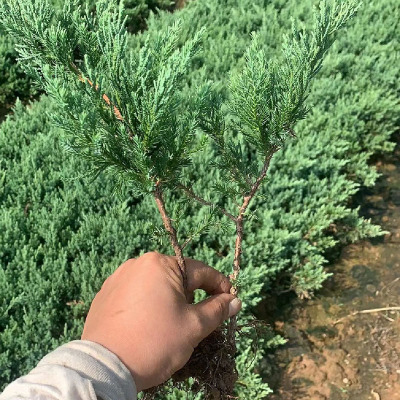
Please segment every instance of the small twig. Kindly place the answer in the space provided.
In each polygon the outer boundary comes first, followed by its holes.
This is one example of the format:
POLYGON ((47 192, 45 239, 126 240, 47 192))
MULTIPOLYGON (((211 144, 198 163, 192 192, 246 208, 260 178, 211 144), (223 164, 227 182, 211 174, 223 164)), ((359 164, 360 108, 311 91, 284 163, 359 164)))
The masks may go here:
POLYGON ((184 248, 185 249, 186 246, 193 240, 193 236, 190 236, 190 237, 186 239, 184 243, 183 243, 181 247, 183 251, 184 248))
POLYGON ((187 279, 186 266, 184 258, 182 249, 178 242, 177 238, 177 234, 175 229, 172 224, 171 219, 168 215, 166 210, 164 201, 162 193, 162 188, 159 180, 156 184, 156 188, 154 192, 153 192, 155 200, 166 230, 169 235, 171 243, 175 253, 183 280, 183 286, 186 292, 187 288, 187 279))
MULTIPOLYGON (((258 177, 252 186, 248 195, 244 196, 242 205, 240 208, 238 216, 235 218, 237 233, 235 248, 234 263, 234 270, 231 278, 235 281, 238 277, 240 269, 241 245, 242 245, 243 235, 244 215, 252 199, 259 188, 262 182, 265 177, 269 167, 271 159, 276 150, 273 150, 266 158, 262 169, 258 177)), ((236 290, 233 294, 237 294, 236 290)))
POLYGON ((205 230, 207 226, 203 226, 203 227, 199 229, 187 238, 183 244, 182 243, 181 249, 183 250, 194 238, 195 237, 200 234, 205 230))
MULTIPOLYGON (((125 121, 124 120, 118 108, 113 104, 114 112, 115 115, 118 120, 123 121, 125 121)), ((106 94, 103 94, 103 98, 108 105, 111 106, 111 102, 106 94)), ((93 83, 88 79, 87 78, 88 83, 93 87, 93 83)), ((98 85, 96 85, 95 90, 99 89, 98 88, 98 85)), ((84 80, 80 78, 81 81, 84 82, 84 80)))
POLYGON ((215 207, 220 210, 223 214, 233 221, 236 222, 236 218, 230 213, 223 208, 204 199, 195 194, 192 188, 182 185, 178 185, 178 188, 182 189, 185 193, 188 196, 192 198, 201 204, 207 206, 214 208, 215 207))
POLYGON ((382 318, 383 317, 390 322, 394 322, 395 320, 394 319, 389 317, 384 314, 382 314, 382 318))
POLYGON ((371 393, 374 397, 375 400, 381 400, 381 397, 379 393, 375 391, 373 390, 375 389, 371 389, 371 393))
POLYGON ((29 209, 31 205, 29 202, 28 202, 25 207, 24 210, 24 215, 27 216, 28 216, 29 209))
POLYGON ((385 307, 381 308, 371 309, 356 311, 350 314, 339 319, 332 324, 335 325, 347 318, 353 316, 360 314, 364 314, 381 312, 386 311, 400 311, 400 307, 394 306, 396 307, 385 307))
POLYGON ((291 127, 288 127, 286 128, 288 132, 289 132, 292 137, 297 138, 297 136, 295 132, 291 127))
MULTIPOLYGON (((125 122, 119 109, 113 104, 111 102, 107 95, 103 93, 103 98, 107 104, 107 105, 111 106, 112 105, 113 107, 114 113, 117 119, 123 122, 125 122)), ((81 73, 74 63, 70 63, 70 69, 77 75, 79 80, 84 83, 85 83, 85 79, 83 78, 81 73)), ((88 83, 93 87, 94 86, 92 82, 87 78, 88 83)), ((130 134, 129 138, 132 139, 133 134, 131 131, 130 134)), ((98 90, 98 85, 96 85, 95 90, 98 90)))
POLYGON ((390 311, 400 311, 400 307, 398 306, 394 306, 392 307, 386 307, 373 309, 369 309, 365 310, 357 311, 356 314, 375 313, 375 312, 390 311))
POLYGON ((287 288, 289 289, 285 289, 280 291, 275 294, 278 296, 279 296, 283 294, 288 293, 294 290, 292 287, 287 288))
POLYGON ((391 282, 386 285, 384 285, 380 291, 380 293, 383 293, 383 291, 389 288, 394 285, 394 284, 400 280, 400 277, 399 277, 395 279, 391 282))

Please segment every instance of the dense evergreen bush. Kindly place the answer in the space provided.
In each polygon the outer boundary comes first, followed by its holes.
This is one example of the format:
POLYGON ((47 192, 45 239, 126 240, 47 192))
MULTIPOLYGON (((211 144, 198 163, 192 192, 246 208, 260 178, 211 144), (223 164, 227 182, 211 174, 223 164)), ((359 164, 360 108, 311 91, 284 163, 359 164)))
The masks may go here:
MULTIPOLYGON (((128 191, 122 204, 111 196, 112 181, 103 174, 90 186, 81 177, 89 167, 83 161, 65 154, 60 147, 61 132, 49 126, 45 111, 51 112, 54 103, 44 96, 41 101, 26 109, 19 103, 14 114, 0 127, 0 387, 34 367, 40 358, 60 344, 80 337, 86 311, 102 283, 125 259, 153 249, 169 253, 168 244, 156 229, 160 224, 151 201, 136 199, 128 191)), ((319 288, 326 276, 323 270, 325 251, 338 242, 343 243, 378 234, 379 230, 359 217, 357 211, 349 206, 349 201, 360 185, 373 185, 378 173, 366 163, 372 154, 392 149, 389 137, 399 127, 399 72, 396 66, 396 13, 398 6, 396 0, 385 0, 378 4, 365 4, 351 27, 335 45, 314 85, 310 99, 314 106, 312 116, 297 126, 297 140, 290 143, 274 159, 263 195, 252 208, 255 212, 253 231, 245 236, 244 273, 241 283, 241 296, 244 302, 243 316, 248 316, 253 306, 259 303, 265 293, 291 288, 304 297, 319 288)), ((204 52, 195 58, 198 69, 187 78, 187 90, 206 76, 220 82, 221 93, 225 93, 229 71, 241 67, 243 50, 249 43, 251 30, 259 31, 268 54, 275 55, 282 33, 289 29, 289 15, 308 22, 311 2, 244 0, 220 0, 213 2, 197 0, 175 15, 164 14, 150 18, 149 35, 171 24, 178 15, 184 19, 182 40, 191 37, 200 26, 206 25, 208 35, 204 52)), ((190 256, 204 261, 226 273, 231 269, 233 232, 222 233, 218 224, 197 236, 187 249, 190 256)), ((238 364, 241 376, 238 392, 241 398, 263 398, 269 390, 248 365, 251 360, 250 339, 243 337, 238 364)), ((233 210, 235 205, 218 195, 211 187, 219 178, 218 173, 206 167, 213 158, 215 149, 211 147, 205 157, 195 160, 196 164, 186 177, 199 192, 203 188, 198 182, 210 181, 210 191, 202 194, 233 210)), ((183 236, 208 218, 209 211, 182 199, 172 199, 177 205, 174 212, 183 236)), ((132 46, 139 46, 143 37, 131 37, 132 46)), ((258 345, 271 344, 268 337, 261 337, 258 345)), ((169 398, 187 398, 173 393, 169 398)), ((256 361, 263 356, 259 350, 256 361)))
MULTIPOLYGON (((0 118, 8 112, 9 112, 17 97, 25 103, 37 97, 42 92, 33 85, 31 80, 22 70, 20 66, 16 63, 17 53, 15 50, 15 41, 5 34, 0 26, 0 118)), ((155 14, 160 10, 167 10, 172 11, 175 6, 175 2, 171 0, 125 0, 125 13, 127 17, 127 27, 129 32, 136 33, 146 28, 146 20, 152 12, 155 14)), ((95 10, 95 0, 78 0, 78 3, 85 6, 89 6, 90 10, 95 10)), ((64 5, 64 0, 51 0, 55 7, 60 8, 64 5)))
MULTIPOLYGON (((156 14, 160 10, 164 10, 173 11, 177 2, 174 0, 124 0, 124 12, 127 17, 127 21, 126 25, 127 29, 130 33, 136 33, 146 29, 146 22, 150 14, 156 14)), ((95 12, 95 8, 96 0, 77 0, 77 4, 85 6, 88 6, 91 12, 95 12)), ((65 2, 64 0, 50 0, 53 5, 61 9, 65 2)))
POLYGON ((17 54, 14 47, 15 43, 0 27, 0 121, 2 117, 9 112, 17 97, 26 102, 33 99, 37 92, 36 90, 31 88, 32 83, 30 78, 28 78, 16 62, 17 54))

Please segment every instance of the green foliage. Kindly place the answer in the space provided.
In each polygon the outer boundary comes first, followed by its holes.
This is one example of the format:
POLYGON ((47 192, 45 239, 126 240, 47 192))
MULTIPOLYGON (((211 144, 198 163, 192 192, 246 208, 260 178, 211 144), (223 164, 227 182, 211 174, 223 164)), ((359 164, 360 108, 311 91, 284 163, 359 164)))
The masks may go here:
POLYGON ((308 97, 310 82, 321 67, 323 57, 328 49, 333 43, 338 29, 356 12, 357 2, 340 3, 333 8, 322 2, 320 9, 314 13, 315 23, 310 33, 303 29, 299 30, 293 22, 291 35, 285 35, 283 47, 283 58, 278 61, 275 59, 269 60, 262 47, 260 38, 252 33, 252 42, 245 54, 245 63, 240 72, 232 75, 230 82, 227 108, 234 119, 225 124, 222 113, 223 101, 212 94, 206 93, 201 104, 204 122, 200 126, 214 138, 223 161, 218 164, 220 171, 229 170, 231 180, 236 181, 243 190, 243 194, 248 193, 260 174, 259 164, 269 160, 273 153, 282 147, 289 135, 294 136, 293 128, 298 121, 304 119, 308 111, 305 101, 308 97), (239 143, 233 143, 232 132, 236 132, 262 156, 262 161, 254 157, 251 161, 244 155, 239 143))
POLYGON ((84 318, 97 291, 101 288, 103 277, 109 275, 125 260, 152 246, 149 229, 143 221, 154 221, 152 207, 148 202, 136 205, 127 201, 121 203, 110 196, 112 181, 101 178, 88 187, 81 178, 70 179, 79 171, 85 171, 86 164, 62 151, 59 142, 61 132, 55 128, 50 130, 46 111, 55 110, 54 104, 46 98, 27 109, 18 102, 13 115, 1 125, 0 190, 0 306, 0 378, 1 386, 32 368, 45 353, 74 337, 80 338, 84 318), (84 304, 66 305, 73 300, 82 300, 84 304), (95 242, 86 240, 93 234, 99 238, 95 242), (143 216, 137 220, 136 212, 143 216))
POLYGON ((193 146, 197 112, 194 108, 177 112, 181 101, 179 93, 180 84, 190 65, 191 58, 198 52, 201 31, 181 49, 175 49, 180 27, 176 24, 151 45, 147 42, 137 57, 126 49, 127 33, 124 29, 122 2, 118 10, 114 2, 96 2, 96 18, 87 14, 82 20, 80 7, 67 1, 62 12, 57 17, 57 26, 49 23, 54 17, 54 11, 43 0, 21 5, 16 2, 3 3, 0 13, 5 27, 20 43, 17 47, 28 74, 34 77, 41 87, 55 99, 59 108, 52 118, 55 125, 61 127, 73 137, 68 144, 69 148, 91 162, 90 174, 96 176, 107 168, 115 175, 118 188, 130 184, 141 194, 151 192, 157 179, 165 184, 176 182, 183 167, 189 164, 193 146), (105 105, 102 93, 106 93, 122 115, 123 121, 116 119, 112 108, 105 105), (15 25, 12 21, 28 19, 33 22, 15 25), (84 61, 75 60, 74 55, 78 48, 84 61), (91 80, 98 90, 93 90, 86 80, 91 80))
POLYGON ((333 42, 337 31, 356 12, 356 3, 348 2, 332 8, 323 3, 319 12, 315 12, 315 25, 310 35, 293 24, 291 37, 286 36, 283 48, 284 60, 279 63, 274 60, 269 63, 255 34, 245 56, 246 60, 243 70, 231 78, 228 108, 234 118, 232 127, 226 123, 220 108, 224 105, 208 88, 200 90, 200 99, 194 99, 192 106, 189 95, 183 108, 181 90, 183 79, 188 72, 193 58, 199 52, 201 29, 180 50, 176 48, 180 32, 179 25, 175 24, 156 38, 152 44, 147 39, 137 57, 126 49, 127 33, 124 28, 123 3, 100 1, 96 3, 96 18, 86 10, 83 17, 77 0, 65 2, 62 12, 56 13, 45 0, 24 1, 10 0, 0 7, 0 18, 5 28, 18 42, 17 48, 25 69, 56 102, 60 107, 52 117, 53 123, 70 134, 73 138, 67 147, 91 162, 90 174, 96 177, 106 169, 114 175, 119 193, 124 186, 133 186, 139 194, 151 193, 159 183, 168 188, 179 185, 183 167, 189 167, 194 150, 196 129, 199 125, 214 138, 222 156, 219 169, 231 172, 231 179, 238 184, 243 193, 249 192, 258 175, 257 160, 248 167, 241 147, 230 138, 235 129, 268 160, 283 144, 296 122, 305 117, 307 111, 305 101, 308 95, 310 82, 320 68, 324 54, 333 42), (102 99, 105 92, 110 99, 112 107, 107 107, 102 99), (120 116, 115 118, 115 106, 120 116))
MULTIPOLYGON (((168 242, 156 246, 153 228, 161 225, 150 199, 136 200, 128 189, 122 203, 111 195, 115 181, 108 175, 102 174, 90 185, 80 176, 86 174, 90 165, 78 157, 71 157, 59 144, 65 137, 61 130, 51 126, 48 116, 55 114, 58 106, 46 96, 28 108, 18 104, 14 114, 0 126, 0 387, 32 369, 43 356, 60 344, 80 338, 86 312, 105 279, 126 259, 154 249, 170 254, 168 242), (83 304, 67 305, 71 300, 81 300, 83 304)), ((250 211, 254 218, 245 237, 244 267, 240 285, 244 308, 239 324, 246 320, 265 294, 292 288, 300 295, 307 295, 319 287, 326 274, 323 270, 326 251, 335 245, 379 234, 379 229, 365 221, 351 205, 350 200, 361 185, 373 185, 378 175, 367 163, 371 155, 393 148, 388 139, 399 127, 399 72, 396 56, 398 3, 394 0, 364 4, 351 25, 333 46, 311 88, 309 103, 313 105, 310 117, 298 123, 296 130, 297 140, 290 139, 273 159, 266 184, 250 211)), ((226 101, 230 70, 242 70, 245 60, 242 56, 250 43, 250 34, 255 30, 268 59, 279 56, 282 35, 290 30, 290 16, 309 25, 311 1, 220 0, 212 2, 196 0, 176 14, 162 13, 159 17, 151 16, 147 34, 128 37, 129 48, 138 49, 149 36, 149 42, 178 18, 183 21, 178 46, 192 38, 202 25, 206 27, 202 51, 194 58, 192 70, 182 78, 182 102, 208 78, 220 84, 218 94, 226 101)), ((204 261, 225 273, 231 273, 234 233, 232 229, 220 230, 226 219, 215 214, 215 225, 196 235, 186 249, 187 255, 204 261)), ((218 154, 215 144, 211 142, 205 152, 193 155, 193 167, 184 172, 183 178, 206 198, 230 210, 237 209, 230 195, 222 196, 212 188, 215 184, 226 188, 226 182, 218 169, 210 166, 218 154)), ((254 371, 263 356, 262 348, 273 344, 268 336, 259 337, 259 349, 252 365, 252 337, 240 336, 240 352, 237 362, 241 375, 237 390, 240 398, 262 399, 269 388, 254 371)), ((167 204, 181 203, 171 214, 180 218, 180 236, 183 241, 208 221, 209 209, 187 201, 183 196, 171 193, 167 198, 167 204)), ((168 399, 191 398, 181 392, 168 395, 168 399)), ((244 154, 252 161, 255 153, 243 145, 244 154)), ((224 117, 229 110, 222 108, 224 117)))
MULTIPOLYGON (((156 13, 160 10, 164 10, 173 11, 176 2, 172 0, 124 0, 124 14, 127 18, 126 26, 128 31, 131 33, 137 33, 145 29, 146 29, 146 21, 151 13, 156 13)), ((80 0, 80 3, 84 5, 88 4, 90 11, 95 11, 96 5, 96 0, 80 0)), ((52 0, 56 2, 60 0, 52 0)))
MULTIPOLYGON (((33 84, 32 79, 26 75, 20 66, 17 62, 17 53, 15 49, 16 42, 8 34, 7 36, 0 26, 0 117, 9 112, 11 106, 14 104, 17 97, 24 103, 37 97, 42 93, 33 84)), ((169 0, 125 0, 124 5, 124 14, 127 18, 126 24, 127 28, 130 33, 136 33, 146 28, 146 21, 151 13, 156 13, 160 10, 166 10, 173 11, 175 5, 173 1, 169 0)), ((88 6, 91 12, 95 12, 95 0, 78 0, 83 10, 88 6)), ((56 8, 62 9, 65 0, 51 0, 51 2, 56 8)))
MULTIPOLYGON (((308 296, 328 275, 311 274, 306 288, 298 284, 306 280, 292 278, 296 272, 301 271, 306 266, 320 272, 325 263, 324 252, 336 244, 380 234, 380 229, 359 217, 357 211, 349 208, 349 200, 361 185, 372 185, 377 177, 376 170, 367 165, 368 158, 376 152, 390 151, 394 145, 387 141, 398 125, 398 87, 394 83, 399 77, 394 50, 399 36, 389 18, 397 9, 395 2, 387 1, 383 10, 377 11, 373 5, 364 5, 352 25, 333 47, 333 55, 327 55, 325 63, 313 85, 309 101, 313 106, 312 116, 307 120, 299 123, 296 128, 297 140, 289 140, 272 160, 268 178, 262 194, 254 203, 251 212, 258 218, 245 238, 245 265, 263 265, 265 289, 285 290, 288 284, 300 295, 308 296), (379 27, 373 28, 369 21, 376 21, 379 15, 379 27), (333 222, 336 227, 334 234, 331 229, 333 222), (276 280, 281 276, 289 277, 276 280)), ((204 25, 207 33, 204 42, 204 50, 195 60, 196 69, 187 77, 187 90, 201 83, 206 77, 219 83, 220 96, 225 99, 229 93, 226 79, 231 70, 241 71, 246 61, 238 56, 246 50, 251 32, 256 31, 268 59, 278 56, 280 40, 290 27, 291 17, 305 21, 310 20, 310 3, 293 4, 271 3, 262 1, 254 2, 248 7, 233 0, 224 0, 214 6, 201 2, 191 3, 178 15, 163 14, 160 18, 150 18, 148 31, 141 37, 129 38, 133 47, 138 47, 147 36, 153 37, 183 14, 188 22, 183 25, 182 41, 204 25)), ((218 152, 212 147, 206 154, 195 159, 193 171, 187 173, 187 182, 209 181, 209 187, 228 189, 226 177, 214 168, 212 174, 205 165, 215 161, 218 152)), ((226 197, 210 189, 203 197, 234 211, 237 205, 226 197)), ((255 152, 244 149, 249 165, 255 160, 255 152)), ((202 193, 202 186, 197 183, 193 186, 196 192, 202 193)), ((187 213, 192 216, 196 210, 188 206, 187 213)), ((220 249, 226 248, 222 240, 217 242, 220 249)))
POLYGON ((293 22, 292 35, 285 35, 283 47, 283 58, 278 62, 274 60, 267 62, 268 58, 262 47, 260 38, 253 35, 253 41, 245 56, 246 61, 244 67, 238 75, 234 75, 230 86, 231 98, 229 103, 230 112, 239 117, 240 122, 237 128, 262 155, 267 156, 272 148, 283 146, 285 139, 285 133, 289 132, 297 121, 305 118, 307 111, 305 101, 308 95, 311 80, 320 69, 323 57, 334 41, 337 31, 357 11, 356 2, 341 3, 332 9, 325 3, 321 3, 321 10, 314 13, 315 21, 313 29, 310 34, 298 29, 293 22))
MULTIPOLYGON (((156 14, 160 10, 174 11, 175 5, 175 1, 171 0, 124 0, 124 15, 127 19, 126 25, 127 29, 130 33, 137 33, 146 29, 146 21, 151 14, 156 14)), ((96 0, 78 0, 77 4, 81 6, 82 15, 87 6, 90 13, 96 13, 96 0)), ((49 0, 52 5, 61 10, 66 2, 63 0, 49 0)))
POLYGON ((17 54, 14 48, 15 43, 10 36, 5 33, 0 26, 0 118, 7 113, 17 97, 24 101, 32 100, 37 94, 35 90, 31 90, 31 79, 24 74, 20 66, 16 63, 17 54))

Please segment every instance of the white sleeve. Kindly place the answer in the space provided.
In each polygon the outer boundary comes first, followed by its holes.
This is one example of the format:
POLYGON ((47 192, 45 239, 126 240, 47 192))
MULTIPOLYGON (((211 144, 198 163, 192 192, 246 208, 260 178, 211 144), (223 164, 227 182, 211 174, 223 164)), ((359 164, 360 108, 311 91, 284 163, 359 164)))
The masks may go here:
POLYGON ((136 386, 128 369, 116 355, 98 343, 86 340, 75 340, 63 345, 46 355, 32 371, 9 384, 0 396, 0 400, 101 400, 137 400, 136 386))

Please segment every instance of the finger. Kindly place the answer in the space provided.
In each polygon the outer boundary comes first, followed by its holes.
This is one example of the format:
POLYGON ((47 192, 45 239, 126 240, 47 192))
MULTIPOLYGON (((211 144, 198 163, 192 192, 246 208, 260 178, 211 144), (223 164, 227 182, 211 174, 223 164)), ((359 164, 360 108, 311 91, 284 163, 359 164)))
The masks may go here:
POLYGON ((192 313, 193 319, 195 325, 193 328, 193 334, 197 343, 198 343, 210 334, 227 319, 232 316, 237 314, 241 308, 241 301, 233 295, 224 293, 222 294, 214 295, 199 303, 191 306, 190 312, 192 313))
POLYGON ((193 292, 189 292, 187 295, 187 300, 188 304, 193 304, 194 300, 194 294, 193 292))
POLYGON ((215 269, 199 261, 188 258, 185 258, 186 270, 188 281, 188 291, 192 292, 196 289, 203 289, 210 295, 225 293, 229 293, 231 288, 231 284, 228 277, 227 277, 215 269))

